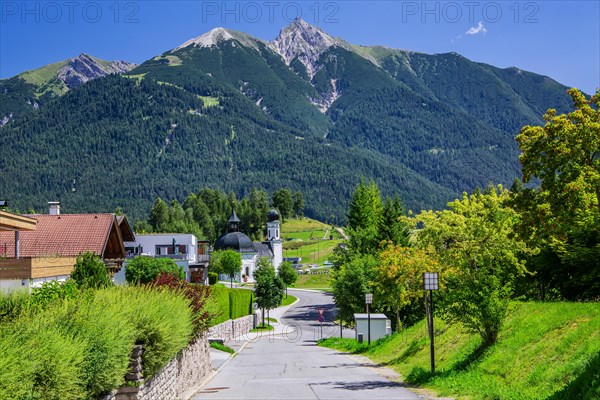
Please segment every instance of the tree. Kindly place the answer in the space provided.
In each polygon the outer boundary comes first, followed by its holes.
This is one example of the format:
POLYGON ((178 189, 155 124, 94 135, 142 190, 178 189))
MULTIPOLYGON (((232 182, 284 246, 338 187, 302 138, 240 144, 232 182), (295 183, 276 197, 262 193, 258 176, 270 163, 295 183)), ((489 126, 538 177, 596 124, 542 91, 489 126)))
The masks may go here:
POLYGON ((519 158, 522 165, 524 183, 534 177, 541 179, 541 189, 548 192, 553 211, 570 213, 574 210, 594 204, 586 194, 593 194, 597 213, 600 214, 600 90, 588 100, 583 93, 574 88, 568 91, 575 105, 575 111, 568 114, 556 115, 556 109, 550 109, 544 116, 546 126, 524 126, 516 139, 522 152, 519 158))
POLYGON ((375 269, 373 283, 376 298, 380 299, 383 308, 393 312, 396 317, 398 328, 402 326, 402 321, 414 322, 415 318, 422 319, 423 313, 417 316, 406 313, 406 315, 401 314, 402 310, 421 310, 420 304, 423 297, 423 272, 438 272, 441 279, 442 287, 447 273, 441 264, 430 254, 426 250, 415 248, 399 246, 390 246, 381 253, 379 263, 375 269))
POLYGON ((347 232, 350 237, 349 246, 352 251, 359 254, 371 253, 372 254, 379 250, 378 229, 380 227, 382 215, 382 208, 381 195, 378 187, 373 180, 367 185, 363 179, 355 190, 349 205, 348 214, 348 227, 347 232))
POLYGON ((379 225, 378 230, 378 241, 394 245, 409 246, 410 230, 408 225, 400 219, 405 213, 403 204, 399 196, 396 195, 392 198, 387 198, 384 203, 379 225))
POLYGON ((504 205, 509 198, 509 192, 500 186, 496 188, 491 188, 484 193, 476 192, 469 196, 465 193, 462 199, 449 203, 450 210, 423 212, 412 219, 414 227, 424 226, 418 233, 417 245, 422 249, 431 249, 436 252, 439 263, 448 267, 449 271, 446 280, 448 290, 441 292, 441 300, 439 308, 443 317, 450 321, 459 321, 468 329, 479 334, 486 345, 493 344, 508 312, 514 284, 517 277, 526 273, 523 256, 531 252, 523 241, 514 235, 514 230, 519 221, 519 216, 515 210, 504 205))
POLYGON ((231 287, 233 287, 233 279, 235 275, 241 272, 242 266, 242 261, 240 253, 230 249, 224 250, 216 251, 211 253, 210 266, 211 270, 218 273, 227 274, 230 278, 231 287))
MULTIPOLYGON (((365 294, 372 293, 373 289, 372 283, 375 269, 378 263, 376 258, 372 255, 361 255, 354 258, 341 266, 336 270, 332 272, 333 276, 332 285, 333 296, 338 310, 338 315, 341 320, 351 324, 354 320, 354 313, 365 311, 365 294)), ((372 309, 376 309, 376 305, 373 305, 372 309)), ((379 300, 375 299, 376 303, 379 300)))
POLYGON ((292 266, 291 262, 283 262, 278 269, 278 274, 281 279, 285 285, 286 293, 286 299, 287 297, 287 289, 289 286, 293 286, 297 279, 298 275, 296 271, 292 266))
POLYGON ((109 287, 113 285, 111 278, 104 263, 99 256, 91 252, 87 252, 78 256, 73 270, 70 277, 77 283, 78 287, 83 288, 99 289, 109 287))
POLYGON ((185 279, 185 274, 182 268, 177 265, 174 261, 168 258, 154 258, 146 256, 136 256, 126 264, 125 279, 130 284, 149 284, 161 273, 171 274, 181 279, 185 279))
POLYGON ((287 219, 292 218, 294 208, 293 205, 292 195, 289 189, 280 189, 275 192, 272 199, 273 207, 279 211, 283 223, 287 219))
POLYGON ((303 196, 301 192, 297 191, 294 195, 294 202, 293 207, 294 213, 296 218, 302 218, 304 215, 304 211, 305 205, 303 196))
POLYGON ((525 126, 516 138, 522 151, 520 158, 525 183, 536 177, 541 181, 540 188, 527 189, 520 183, 513 185, 513 205, 523 216, 518 232, 528 242, 540 248, 540 254, 528 259, 535 276, 524 278, 523 293, 542 299, 561 297, 572 300, 594 298, 600 295, 600 283, 597 278, 600 272, 600 200, 600 90, 589 99, 575 88, 569 92, 576 109, 568 114, 557 115, 555 109, 551 109, 543 116, 547 123, 543 126, 525 126))
POLYGON ((167 204, 159 197, 155 202, 152 208, 151 212, 150 221, 149 221, 155 231, 159 231, 168 223, 169 219, 169 208, 167 204))
POLYGON ((268 258, 259 259, 257 268, 254 274, 255 284, 255 295, 257 306, 263 310, 262 315, 263 320, 261 325, 265 326, 264 314, 264 310, 274 309, 280 305, 283 297, 284 289, 284 284, 281 278, 276 273, 275 269, 268 258))

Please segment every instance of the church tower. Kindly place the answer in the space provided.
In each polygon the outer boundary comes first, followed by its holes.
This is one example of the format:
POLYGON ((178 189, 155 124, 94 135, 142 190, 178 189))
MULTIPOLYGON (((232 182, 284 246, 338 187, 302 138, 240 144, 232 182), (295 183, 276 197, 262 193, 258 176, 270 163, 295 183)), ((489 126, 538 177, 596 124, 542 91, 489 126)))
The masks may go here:
POLYGON ((267 239, 270 243, 273 254, 273 265, 276 269, 280 266, 283 261, 283 242, 280 238, 280 227, 279 214, 277 210, 272 209, 268 212, 267 217, 267 239))

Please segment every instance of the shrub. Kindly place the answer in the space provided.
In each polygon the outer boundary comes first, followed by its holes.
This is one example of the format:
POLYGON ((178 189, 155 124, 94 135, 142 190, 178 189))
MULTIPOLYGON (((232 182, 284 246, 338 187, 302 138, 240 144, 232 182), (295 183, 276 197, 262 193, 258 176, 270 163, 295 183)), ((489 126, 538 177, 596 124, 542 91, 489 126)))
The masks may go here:
POLYGON ((230 304, 229 289, 225 287, 213 286, 209 287, 211 297, 215 303, 217 308, 218 312, 214 319, 213 318, 212 324, 215 325, 225 321, 229 319, 230 304))
POLYGON ((121 301, 121 305, 125 310, 127 316, 134 325, 136 332, 135 342, 144 343, 143 364, 143 375, 148 378, 155 374, 159 369, 189 343, 193 333, 192 318, 192 313, 187 299, 180 295, 168 290, 160 290, 153 288, 141 288, 127 288, 123 290, 124 297, 121 301))
POLYGON ((234 319, 242 317, 247 315, 252 314, 253 291, 245 289, 229 289, 229 315, 230 319, 234 319))
POLYGON ((81 296, 53 301, 35 313, 24 313, 19 317, 0 326, 0 399, 71 399, 94 398, 121 385, 128 368, 133 343, 140 342, 145 344, 143 375, 147 378, 151 376, 188 344, 192 331, 192 313, 185 298, 181 295, 172 291, 138 287, 104 289, 81 296))
POLYGON ((209 285, 215 285, 218 281, 218 274, 215 272, 209 272, 208 275, 209 285))
POLYGON ((57 322, 69 316, 64 307, 60 307, 34 316, 24 316, 13 323, 0 326, 0 395, 1 399, 23 399, 74 400, 84 397, 85 391, 81 382, 82 372, 81 368, 84 358, 82 348, 84 344, 81 339, 64 333, 57 322))
POLYGON ((29 309, 30 303, 30 294, 23 290, 5 293, 0 292, 0 324, 4 322, 10 321, 16 318, 29 309))
POLYGON ((109 274, 105 265, 98 255, 91 252, 87 252, 78 256, 72 274, 71 272, 71 277, 77 284, 81 288, 92 288, 96 289, 109 287, 113 285, 109 274))
POLYGON ((44 282, 40 287, 32 289, 31 298, 31 307, 37 310, 41 310, 47 307, 51 304, 55 303, 59 300, 66 300, 75 298, 80 295, 77 285, 73 280, 68 280, 64 282, 52 281, 44 282))
POLYGON ((130 284, 147 284, 152 282, 159 274, 164 273, 172 274, 184 280, 185 276, 183 269, 177 265, 174 261, 168 258, 155 258, 144 256, 137 256, 134 259, 127 263, 125 273, 126 281, 130 284))
POLYGON ((156 287, 164 287, 174 291, 182 293, 188 300, 192 309, 193 313, 194 335, 207 330, 209 328, 211 321, 218 313, 217 307, 215 302, 210 295, 210 288, 207 286, 189 283, 170 274, 161 273, 151 284, 156 287))

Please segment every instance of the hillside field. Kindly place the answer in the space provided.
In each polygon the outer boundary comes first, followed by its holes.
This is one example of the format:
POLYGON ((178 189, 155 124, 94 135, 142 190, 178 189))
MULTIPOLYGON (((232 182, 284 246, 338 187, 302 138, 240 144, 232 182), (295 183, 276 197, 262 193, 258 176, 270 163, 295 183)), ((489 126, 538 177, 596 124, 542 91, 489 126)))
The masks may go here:
POLYGON ((373 345, 369 349, 353 340, 333 338, 324 341, 320 344, 342 350, 363 353, 375 362, 390 367, 399 373, 407 383, 433 390, 442 396, 451 396, 460 399, 543 399, 550 400, 573 399, 582 400, 600 399, 600 303, 538 303, 529 302, 516 304, 503 329, 496 344, 488 348, 482 348, 479 336, 466 333, 458 324, 450 325, 435 319, 436 374, 431 377, 429 363, 429 342, 425 320, 373 345))

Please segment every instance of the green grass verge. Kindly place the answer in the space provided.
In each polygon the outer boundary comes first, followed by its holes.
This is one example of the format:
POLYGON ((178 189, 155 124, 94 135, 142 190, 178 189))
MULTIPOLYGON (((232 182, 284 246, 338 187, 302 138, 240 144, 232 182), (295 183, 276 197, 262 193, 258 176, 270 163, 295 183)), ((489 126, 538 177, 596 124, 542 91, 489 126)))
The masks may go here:
POLYGON ((278 323, 277 319, 271 317, 268 317, 264 319, 269 322, 278 323))
POLYGON ((285 295, 282 301, 280 306, 286 306, 291 304, 295 302, 297 299, 296 297, 289 295, 288 295, 286 299, 285 295))
POLYGON ((218 342, 210 342, 210 346, 215 349, 232 354, 236 353, 235 352, 233 349, 225 345, 218 342))
POLYGON ((426 326, 423 321, 368 348, 349 339, 326 339, 321 345, 347 351, 363 353, 377 363, 386 365, 400 373, 407 382, 435 390, 442 396, 455 396, 459 398, 494 399, 545 399, 549 400, 570 399, 600 399, 600 303, 519 303, 508 318, 496 344, 488 348, 482 348, 480 337, 465 332, 458 324, 450 325, 436 319, 436 374, 432 376, 429 371, 429 343, 426 326))
POLYGON ((295 288, 304 289, 324 290, 326 291, 331 290, 331 274, 309 274, 307 275, 299 275, 297 280, 294 286, 295 288))
POLYGON ((270 331, 274 329, 273 325, 267 324, 264 325, 261 324, 257 326, 258 327, 249 331, 252 332, 257 332, 270 331))

